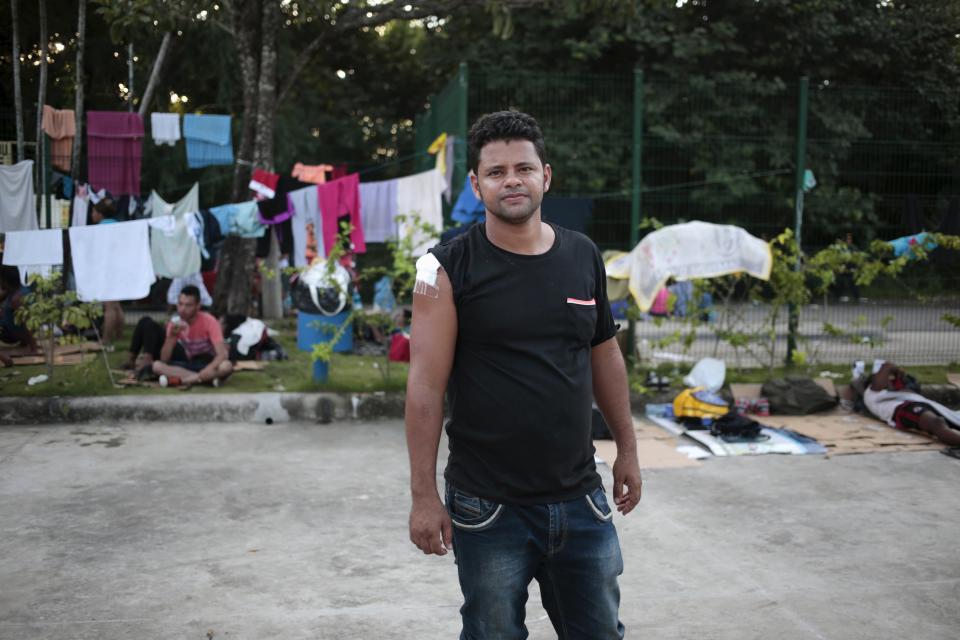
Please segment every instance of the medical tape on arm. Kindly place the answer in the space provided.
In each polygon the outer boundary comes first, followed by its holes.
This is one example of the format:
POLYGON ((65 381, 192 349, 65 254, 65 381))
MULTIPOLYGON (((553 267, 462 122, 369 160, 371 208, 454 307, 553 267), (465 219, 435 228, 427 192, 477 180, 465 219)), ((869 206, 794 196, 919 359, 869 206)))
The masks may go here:
POLYGON ((416 279, 414 287, 414 293, 427 296, 433 298, 439 298, 438 274, 441 266, 436 257, 432 253, 427 253, 418 259, 416 263, 416 279))

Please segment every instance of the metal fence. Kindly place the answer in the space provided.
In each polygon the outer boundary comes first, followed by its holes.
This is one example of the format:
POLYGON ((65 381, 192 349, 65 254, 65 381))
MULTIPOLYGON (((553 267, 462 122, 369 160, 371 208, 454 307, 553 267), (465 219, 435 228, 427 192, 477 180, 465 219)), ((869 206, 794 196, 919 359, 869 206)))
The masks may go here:
MULTIPOLYGON (((463 67, 416 121, 417 150, 443 131, 464 138, 468 124, 484 113, 512 107, 534 114, 543 126, 555 179, 550 195, 593 198, 593 214, 586 231, 602 249, 629 250, 645 232, 640 223, 651 218, 665 224, 696 220, 738 225, 767 240, 797 225, 795 202, 807 168, 817 184, 803 195, 801 245, 808 254, 841 239, 863 249, 874 239, 890 239, 928 230, 960 235, 960 92, 934 95, 909 88, 856 87, 802 78, 792 82, 736 78, 724 80, 695 79, 682 83, 646 79, 641 71, 630 75, 490 72, 463 67)), ((839 362, 868 357, 885 357, 912 364, 960 362, 960 331, 943 316, 960 313, 960 265, 955 252, 937 251, 929 262, 908 267, 897 280, 880 279, 862 290, 850 284, 802 310, 796 336, 805 357, 812 362, 839 362)), ((694 358, 712 354, 739 359, 742 366, 767 366, 770 360, 730 348, 709 325, 700 327, 691 343, 660 349, 685 323, 669 319, 637 323, 638 349, 643 356, 694 358)), ((784 361, 788 331, 785 318, 774 326, 774 361, 784 361)), ((759 330, 766 312, 762 307, 739 311, 747 332, 759 330)))

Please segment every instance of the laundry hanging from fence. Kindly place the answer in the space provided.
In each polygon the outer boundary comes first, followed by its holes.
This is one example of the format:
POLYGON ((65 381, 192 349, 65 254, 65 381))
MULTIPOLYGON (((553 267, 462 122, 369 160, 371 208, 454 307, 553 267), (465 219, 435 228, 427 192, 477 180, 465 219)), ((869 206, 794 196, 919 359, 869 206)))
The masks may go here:
POLYGON ((150 234, 150 253, 153 265, 153 270, 157 276, 173 278, 187 276, 200 271, 201 261, 201 251, 194 231, 191 226, 193 214, 172 215, 174 222, 172 230, 152 228, 150 234))
POLYGON ((142 152, 142 141, 144 130, 142 118, 136 113, 127 112, 90 111, 87 115, 88 169, 88 182, 100 189, 107 189, 115 198, 125 194, 139 195, 142 152))
POLYGON ((763 280, 769 279, 772 266, 772 254, 768 243, 751 235, 740 227, 696 221, 667 226, 649 233, 630 253, 606 263, 608 278, 629 279, 629 288, 641 311, 650 311, 657 294, 671 277, 678 280, 715 277, 736 272, 744 272, 763 280))
POLYGON ((36 203, 33 184, 33 171, 34 161, 26 160, 13 165, 0 165, 0 232, 23 230, 37 229, 36 203))
POLYGON ((29 275, 38 274, 45 277, 51 274, 53 267, 63 265, 63 252, 62 231, 58 229, 44 230, 14 231, 5 233, 5 239, 2 264, 19 267, 21 282, 26 283, 29 275))
POLYGON ((339 232, 339 222, 343 217, 353 228, 349 236, 352 244, 353 253, 366 253, 366 247, 360 210, 359 175, 354 173, 318 186, 318 197, 322 221, 322 232, 324 247, 328 255, 336 243, 339 232))
POLYGON ((442 203, 442 195, 445 189, 444 176, 437 168, 428 171, 397 179, 397 213, 405 219, 398 224, 398 232, 401 239, 411 237, 414 257, 422 256, 437 242, 443 226, 442 203), (417 221, 433 228, 431 232, 418 227, 417 221))
POLYGON ((398 182, 397 179, 360 183, 361 217, 366 242, 384 242, 397 239, 397 215, 398 211, 397 190, 398 182))
POLYGON ((69 173, 71 169, 73 145, 76 131, 75 111, 69 109, 59 110, 44 104, 42 116, 42 129, 51 140, 50 154, 52 166, 69 173))
POLYGON ((156 191, 152 191, 145 206, 146 216, 157 218, 166 215, 181 215, 187 213, 199 211, 199 201, 200 197, 199 188, 199 183, 194 183, 193 185, 184 196, 175 202, 171 203, 165 201, 156 191))
POLYGON ((231 131, 231 116, 227 115, 193 114, 185 114, 183 121, 183 137, 186 142, 187 163, 189 168, 199 168, 216 165, 230 165, 234 162, 231 131))
POLYGON ((151 258, 148 221, 141 220, 105 225, 97 225, 69 228, 69 234, 72 262, 78 297, 83 301, 117 301, 142 299, 149 294, 150 288, 156 279, 151 258))
POLYGON ((293 237, 293 250, 290 262, 296 267, 302 267, 308 265, 308 247, 310 236, 309 229, 312 229, 315 255, 326 255, 324 248, 320 222, 319 198, 316 185, 311 185, 300 189, 292 191, 287 194, 288 208, 293 214, 291 218, 291 230, 293 237))
POLYGON ((180 119, 180 115, 176 113, 169 113, 155 112, 151 114, 151 133, 153 140, 156 145, 165 145, 174 146, 181 138, 180 119))

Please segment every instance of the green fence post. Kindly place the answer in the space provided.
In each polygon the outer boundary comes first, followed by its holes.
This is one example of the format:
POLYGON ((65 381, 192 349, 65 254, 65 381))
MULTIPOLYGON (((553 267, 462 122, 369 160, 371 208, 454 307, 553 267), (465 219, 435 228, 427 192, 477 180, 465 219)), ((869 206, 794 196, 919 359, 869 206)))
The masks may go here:
POLYGON ((642 195, 641 191, 642 173, 643 110, 644 84, 644 75, 642 70, 634 69, 634 76, 633 101, 634 105, 633 114, 633 137, 632 170, 631 215, 630 241, 629 250, 633 249, 639 241, 639 230, 642 195))
POLYGON ((454 162, 452 193, 453 198, 458 197, 460 188, 463 184, 467 173, 466 142, 468 128, 469 82, 468 63, 460 62, 458 70, 458 92, 456 130, 452 133, 457 139, 454 148, 455 159, 447 159, 454 162))
MULTIPOLYGON (((797 258, 794 267, 796 271, 800 271, 802 260, 802 228, 804 201, 804 178, 806 162, 805 158, 807 138, 807 127, 809 80, 806 76, 800 78, 798 96, 798 116, 796 150, 795 192, 795 239, 797 250, 797 258)), ((790 365, 793 361, 793 356, 796 350, 799 321, 799 308, 792 303, 789 310, 787 350, 785 364, 790 365)))
MULTIPOLYGON (((632 171, 631 194, 631 218, 628 250, 632 250, 639 243, 639 230, 642 195, 641 187, 642 179, 642 157, 644 94, 644 75, 642 70, 635 68, 633 78, 633 145, 631 157, 632 171)), ((627 349, 626 360, 628 365, 633 365, 636 360, 635 332, 637 327, 632 319, 628 323, 627 349)))

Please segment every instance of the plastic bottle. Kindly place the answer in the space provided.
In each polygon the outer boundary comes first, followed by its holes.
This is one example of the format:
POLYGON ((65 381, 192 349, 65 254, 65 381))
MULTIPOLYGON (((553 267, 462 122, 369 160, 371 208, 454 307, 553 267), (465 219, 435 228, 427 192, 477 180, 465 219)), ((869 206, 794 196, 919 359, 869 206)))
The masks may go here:
POLYGON ((358 290, 354 289, 352 300, 352 305, 354 310, 358 311, 362 309, 362 300, 358 290))

